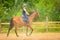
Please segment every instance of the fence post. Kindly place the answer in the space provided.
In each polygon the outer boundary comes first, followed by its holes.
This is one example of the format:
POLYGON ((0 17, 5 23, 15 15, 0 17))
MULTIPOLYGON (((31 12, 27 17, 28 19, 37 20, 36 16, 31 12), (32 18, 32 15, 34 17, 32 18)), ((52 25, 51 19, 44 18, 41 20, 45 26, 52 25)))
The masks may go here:
POLYGON ((1 19, 0 21, 0 34, 1 32, 1 19))
POLYGON ((48 32, 48 17, 46 15, 46 32, 48 32))

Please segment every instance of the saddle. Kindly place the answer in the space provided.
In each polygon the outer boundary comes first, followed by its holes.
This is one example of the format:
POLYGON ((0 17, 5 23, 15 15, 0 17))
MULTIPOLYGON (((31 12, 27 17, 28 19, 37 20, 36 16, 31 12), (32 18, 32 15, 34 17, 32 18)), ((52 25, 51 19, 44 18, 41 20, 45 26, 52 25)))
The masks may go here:
POLYGON ((28 18, 24 17, 22 17, 22 19, 24 22, 28 21, 28 18))
POLYGON ((22 20, 27 23, 26 24, 28 27, 29 23, 29 17, 22 17, 22 20))

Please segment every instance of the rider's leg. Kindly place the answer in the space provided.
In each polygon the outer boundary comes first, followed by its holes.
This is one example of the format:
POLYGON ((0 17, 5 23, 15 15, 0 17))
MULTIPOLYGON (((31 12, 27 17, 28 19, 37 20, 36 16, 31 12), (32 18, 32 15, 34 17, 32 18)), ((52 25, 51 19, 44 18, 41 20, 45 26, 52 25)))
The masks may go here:
POLYGON ((29 16, 26 16, 27 21, 26 19, 26 25, 29 26, 29 16))
POLYGON ((22 14, 23 21, 26 22, 27 27, 29 24, 29 16, 25 14, 23 16, 22 14))

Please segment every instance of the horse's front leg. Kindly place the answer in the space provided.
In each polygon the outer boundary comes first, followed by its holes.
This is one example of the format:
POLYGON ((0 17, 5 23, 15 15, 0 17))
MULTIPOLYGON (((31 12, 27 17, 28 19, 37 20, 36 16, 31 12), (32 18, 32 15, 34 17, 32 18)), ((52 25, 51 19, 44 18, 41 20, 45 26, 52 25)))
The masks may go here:
POLYGON ((33 31, 33 29, 30 25, 29 27, 31 30, 30 34, 28 35, 31 35, 33 31))
POLYGON ((27 26, 26 33, 27 36, 31 35, 33 31, 32 27, 30 26, 27 26), (31 31, 28 35, 28 27, 32 30, 31 31))

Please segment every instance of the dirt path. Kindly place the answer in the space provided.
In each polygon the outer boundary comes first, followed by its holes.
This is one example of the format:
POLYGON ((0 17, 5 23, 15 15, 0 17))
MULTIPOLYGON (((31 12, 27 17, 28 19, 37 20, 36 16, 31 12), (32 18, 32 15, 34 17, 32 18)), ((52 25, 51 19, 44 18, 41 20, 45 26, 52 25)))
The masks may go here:
POLYGON ((10 34, 9 37, 6 37, 6 34, 1 34, 0 32, 0 40, 60 40, 60 33, 45 33, 33 34, 31 36, 27 36, 24 34, 20 34, 19 37, 15 37, 17 36, 14 34, 10 34))

